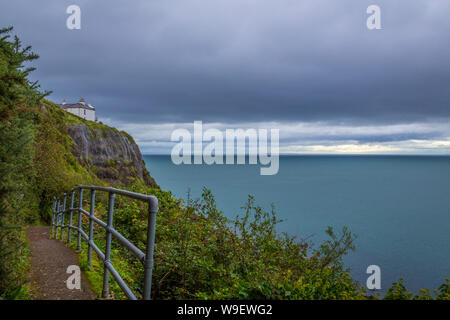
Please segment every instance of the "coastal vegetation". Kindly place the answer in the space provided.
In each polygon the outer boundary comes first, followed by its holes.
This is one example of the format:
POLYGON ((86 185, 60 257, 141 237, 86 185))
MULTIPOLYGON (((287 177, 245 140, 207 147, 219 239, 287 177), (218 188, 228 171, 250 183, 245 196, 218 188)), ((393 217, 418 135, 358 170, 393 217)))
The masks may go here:
MULTIPOLYGON (((10 39, 12 28, 0 29, 0 177, 0 297, 4 299, 24 299, 27 295, 28 250, 24 230, 29 224, 50 224, 52 199, 78 185, 108 185, 158 197, 160 209, 157 216, 156 239, 152 297, 156 299, 372 299, 363 287, 352 278, 343 263, 342 257, 354 248, 355 235, 345 228, 337 232, 330 227, 326 232, 330 239, 314 247, 308 239, 299 239, 277 231, 276 226, 280 222, 273 207, 269 212, 258 206, 251 195, 235 219, 229 219, 220 211, 210 190, 204 188, 201 199, 177 199, 171 192, 160 189, 145 168, 142 175, 133 170, 123 169, 131 162, 107 158, 101 171, 91 158, 81 159, 76 152, 77 145, 67 129, 74 126, 86 127, 90 137, 108 137, 113 133, 126 139, 132 145, 136 144, 128 134, 100 123, 86 121, 66 112, 45 98, 48 92, 42 92, 37 83, 29 82, 28 75, 34 68, 24 68, 27 63, 38 58, 29 47, 22 47, 18 38, 10 39), (125 171, 128 177, 121 177, 125 171)), ((143 250, 146 237, 147 211, 144 204, 117 196, 114 227, 143 250)), ((142 290, 143 271, 140 262, 113 241, 112 262, 129 286, 139 294, 142 290)), ((388 290, 385 299, 450 299, 450 286, 448 280, 433 293, 428 288, 416 296, 409 292, 401 279, 388 290)), ((96 292, 100 294, 103 268, 101 261, 94 258, 93 267, 87 266, 85 241, 80 254, 80 263, 96 292)), ((106 195, 99 194, 94 215, 106 221, 106 195)), ((102 228, 95 228, 95 243, 104 250, 104 232, 102 228)), ((120 299, 125 298, 117 285, 111 280, 113 298, 120 299)), ((86 200, 83 204, 88 209, 90 204, 86 200)))

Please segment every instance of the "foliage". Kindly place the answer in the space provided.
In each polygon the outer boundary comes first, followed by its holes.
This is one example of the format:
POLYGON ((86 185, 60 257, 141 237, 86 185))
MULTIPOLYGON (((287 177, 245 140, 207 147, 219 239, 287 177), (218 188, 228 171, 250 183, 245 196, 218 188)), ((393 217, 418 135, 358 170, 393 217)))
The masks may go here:
MULTIPOLYGON (((276 225, 280 222, 276 217, 275 211, 267 212, 255 204, 254 198, 250 196, 244 207, 242 216, 238 216, 233 220, 228 219, 217 209, 214 197, 208 189, 203 189, 202 199, 184 201, 173 197, 171 193, 158 189, 151 189, 141 184, 137 184, 132 187, 132 191, 153 194, 158 197, 160 210, 157 216, 156 241, 152 296, 156 299, 354 299, 364 298, 364 290, 358 286, 343 267, 342 256, 353 248, 354 235, 346 229, 342 229, 342 234, 338 237, 330 227, 328 231, 331 240, 314 249, 306 240, 298 240, 276 231, 276 225)), ((115 228, 144 251, 145 246, 147 218, 146 208, 141 202, 118 196, 116 203, 114 219, 115 228)), ((113 241, 112 262, 130 286, 142 292, 143 269, 141 264, 123 248, 113 241)), ((104 235, 100 228, 96 228, 96 244, 104 250, 104 235)), ((106 207, 97 201, 96 215, 106 221, 106 207)), ((90 274, 90 278, 99 286, 100 277, 90 274)), ((113 290, 116 298, 123 297, 120 290, 113 290)), ((100 274, 102 270, 94 267, 90 272, 96 269, 100 274)))
POLYGON ((398 281, 394 283, 383 298, 385 300, 439 300, 450 300, 450 279, 446 278, 444 283, 440 286, 438 290, 434 290, 434 298, 429 289, 421 289, 418 295, 414 295, 413 293, 408 291, 408 290, 404 284, 404 280, 401 276, 398 281))
MULTIPOLYGON (((330 238, 315 248, 306 240, 298 239, 276 232, 276 226, 279 222, 273 209, 268 213, 256 204, 250 195, 241 215, 232 220, 227 218, 217 209, 214 197, 208 189, 203 189, 202 199, 192 200, 189 195, 186 201, 174 198, 170 192, 146 187, 137 183, 132 187, 132 191, 158 196, 160 209, 157 216, 156 239, 152 297, 158 299, 374 299, 366 295, 366 291, 353 280, 343 265, 342 257, 354 248, 353 242, 356 237, 345 228, 339 233, 335 233, 331 227, 326 232, 330 238)), ((146 207, 141 202, 118 196, 115 207, 114 227, 144 251, 145 247, 147 220, 146 207)), ((112 262, 130 287, 137 293, 142 292, 143 268, 138 260, 113 240, 112 262)), ((386 299, 413 299, 401 281, 390 289, 386 299)), ((101 288, 102 268, 95 267, 91 269, 87 268, 88 274, 97 288, 101 288)), ((96 215, 106 221, 106 199, 96 205, 96 215)), ((448 280, 436 293, 434 299, 448 299, 448 280)), ((96 230, 96 244, 104 251, 104 234, 99 226, 96 230)), ((125 298, 115 282, 111 281, 115 299, 125 298)), ((414 299, 432 299, 428 289, 414 299)), ((82 252, 83 261, 86 253, 82 252)))
POLYGON ((24 68, 24 64, 39 57, 32 52, 30 47, 23 48, 18 38, 10 39, 11 28, 0 29, 0 174, 1 178, 0 183, 0 296, 16 295, 20 291, 24 281, 20 266, 24 253, 24 240, 21 236, 24 224, 35 221, 37 217, 36 212, 37 201, 34 190, 35 186, 34 182, 36 178, 34 170, 33 157, 34 153, 33 144, 37 121, 37 112, 40 101, 46 93, 39 93, 37 83, 30 83, 26 78, 34 68, 24 68))

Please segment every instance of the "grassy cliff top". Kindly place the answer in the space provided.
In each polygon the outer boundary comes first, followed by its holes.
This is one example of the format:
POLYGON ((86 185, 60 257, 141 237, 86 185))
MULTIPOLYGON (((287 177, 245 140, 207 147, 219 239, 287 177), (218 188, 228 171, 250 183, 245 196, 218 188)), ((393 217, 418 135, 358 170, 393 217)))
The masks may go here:
POLYGON ((54 117, 59 120, 67 126, 73 125, 82 124, 86 126, 90 129, 104 130, 108 130, 116 132, 127 137, 131 141, 129 142, 135 143, 135 142, 132 136, 126 132, 99 122, 92 121, 86 120, 71 113, 66 111, 61 108, 56 104, 46 99, 43 99, 43 105, 47 108, 51 109, 54 117))

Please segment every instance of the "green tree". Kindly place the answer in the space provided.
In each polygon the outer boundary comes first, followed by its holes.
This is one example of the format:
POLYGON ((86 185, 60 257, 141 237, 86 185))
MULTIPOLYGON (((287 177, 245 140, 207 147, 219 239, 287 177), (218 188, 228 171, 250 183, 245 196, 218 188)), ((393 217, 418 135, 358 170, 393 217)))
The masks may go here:
POLYGON ((16 37, 10 41, 12 27, 0 29, 0 178, 0 296, 6 297, 10 296, 20 288, 23 280, 23 273, 21 267, 24 247, 23 232, 23 225, 36 217, 36 201, 33 190, 34 175, 33 170, 33 141, 40 100, 48 93, 39 93, 37 82, 32 83, 27 78, 29 74, 35 68, 25 68, 24 64, 39 57, 31 51, 31 47, 22 47, 20 40, 16 37))

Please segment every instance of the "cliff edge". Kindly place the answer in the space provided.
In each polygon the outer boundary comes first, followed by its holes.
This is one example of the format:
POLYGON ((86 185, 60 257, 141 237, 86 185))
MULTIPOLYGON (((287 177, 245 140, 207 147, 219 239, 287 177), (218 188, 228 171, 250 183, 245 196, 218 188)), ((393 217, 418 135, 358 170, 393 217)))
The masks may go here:
POLYGON ((37 153, 36 157, 40 170, 50 172, 43 172, 42 176, 49 177, 56 181, 50 181, 46 183, 60 187, 71 188, 75 185, 89 183, 93 184, 110 185, 116 187, 129 187, 136 184, 154 188, 159 188, 147 169, 139 148, 132 137, 127 133, 101 123, 85 120, 62 109, 50 101, 44 100, 40 115, 39 133, 36 140, 37 153))
POLYGON ((128 185, 134 182, 136 178, 142 179, 147 186, 156 187, 156 183, 150 176, 146 168, 140 151, 137 145, 134 141, 131 136, 124 132, 120 132, 113 128, 109 128, 104 125, 95 126, 91 124, 90 127, 84 123, 67 125, 67 131, 73 140, 72 153, 80 164, 88 166, 99 178, 109 182, 119 182, 124 185, 128 185))

